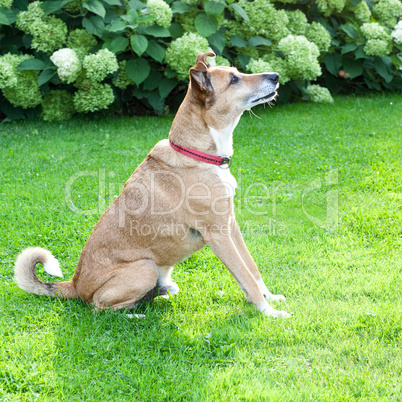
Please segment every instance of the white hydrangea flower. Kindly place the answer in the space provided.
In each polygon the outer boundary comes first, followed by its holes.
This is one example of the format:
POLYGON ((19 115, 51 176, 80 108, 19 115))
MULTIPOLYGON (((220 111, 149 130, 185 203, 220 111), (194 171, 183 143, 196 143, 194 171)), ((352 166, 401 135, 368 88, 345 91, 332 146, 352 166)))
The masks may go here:
POLYGON ((189 74, 189 68, 193 66, 199 52, 204 53, 210 51, 208 40, 195 33, 185 33, 184 35, 172 41, 166 51, 165 59, 169 67, 176 71, 179 80, 188 80, 189 74))
POLYGON ((391 35, 395 43, 399 45, 402 44, 402 21, 401 19, 395 27, 391 35))
POLYGON ((271 72, 274 70, 269 63, 261 59, 251 59, 247 66, 246 67, 247 70, 254 74, 262 73, 271 72))
POLYGON ((63 48, 53 53, 50 58, 53 63, 58 67, 57 72, 61 80, 70 83, 74 82, 77 78, 81 70, 81 64, 75 51, 71 49, 67 48, 63 48))
POLYGON ((364 47, 364 51, 367 55, 372 56, 386 56, 391 53, 392 49, 392 40, 391 36, 383 26, 378 23, 366 23, 361 26, 361 30, 363 34, 367 41, 364 47))
POLYGON ((147 6, 149 13, 155 17, 155 21, 157 25, 168 28, 171 23, 173 13, 169 5, 163 0, 147 0, 147 6))
POLYGON ((307 87, 307 91, 310 96, 312 102, 321 103, 333 103, 334 101, 329 90, 327 88, 319 86, 320 85, 310 85, 307 87))
POLYGON ((107 49, 101 49, 95 54, 86 55, 83 62, 83 66, 86 72, 87 78, 94 82, 100 82, 104 80, 107 76, 107 75, 117 71, 119 67, 116 56, 115 54, 107 49))
POLYGON ((313 43, 308 41, 305 36, 296 36, 290 35, 285 38, 281 39, 278 45, 278 50, 285 56, 286 68, 286 73, 289 78, 294 80, 299 79, 313 80, 322 74, 321 68, 318 59, 320 52, 317 46, 313 43))

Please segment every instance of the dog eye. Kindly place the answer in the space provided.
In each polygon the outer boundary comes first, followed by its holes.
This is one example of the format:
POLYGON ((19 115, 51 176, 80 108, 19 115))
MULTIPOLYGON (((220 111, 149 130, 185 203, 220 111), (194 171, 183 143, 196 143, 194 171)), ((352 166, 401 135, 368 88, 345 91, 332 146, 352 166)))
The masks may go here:
POLYGON ((230 84, 236 84, 239 80, 239 78, 238 77, 233 75, 231 79, 230 84))

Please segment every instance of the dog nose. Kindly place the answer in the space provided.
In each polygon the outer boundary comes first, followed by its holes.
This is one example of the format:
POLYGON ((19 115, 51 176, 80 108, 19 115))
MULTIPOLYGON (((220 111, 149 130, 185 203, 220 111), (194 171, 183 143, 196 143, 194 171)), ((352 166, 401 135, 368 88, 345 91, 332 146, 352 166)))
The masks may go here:
POLYGON ((266 74, 266 77, 267 79, 275 84, 277 84, 279 79, 279 75, 276 73, 272 73, 270 74, 266 74))

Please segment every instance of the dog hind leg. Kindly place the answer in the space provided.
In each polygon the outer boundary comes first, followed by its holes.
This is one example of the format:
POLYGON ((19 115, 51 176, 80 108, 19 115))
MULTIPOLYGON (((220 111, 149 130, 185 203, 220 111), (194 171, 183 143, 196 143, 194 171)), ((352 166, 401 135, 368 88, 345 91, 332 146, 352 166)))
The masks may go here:
POLYGON ((111 309, 115 310, 125 308, 134 308, 141 299, 156 286, 159 274, 156 264, 151 260, 140 260, 135 262, 124 264, 114 269, 107 282, 106 282, 93 294, 93 303, 96 309, 103 309, 101 310, 111 309))
POLYGON ((173 267, 171 266, 163 266, 159 268, 158 288, 159 294, 160 296, 169 297, 169 295, 168 291, 169 291, 171 295, 177 294, 180 290, 178 286, 175 282, 172 281, 171 276, 171 275, 173 271, 173 267))

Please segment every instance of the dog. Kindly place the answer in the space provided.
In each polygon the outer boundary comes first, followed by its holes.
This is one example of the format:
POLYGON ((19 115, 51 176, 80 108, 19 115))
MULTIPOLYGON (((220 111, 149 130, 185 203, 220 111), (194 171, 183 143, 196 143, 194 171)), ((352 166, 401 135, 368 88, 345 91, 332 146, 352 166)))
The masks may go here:
POLYGON ((233 148, 233 132, 243 112, 255 106, 276 99, 278 85, 278 73, 244 74, 232 67, 211 66, 206 58, 215 56, 213 52, 199 53, 194 66, 189 71, 190 81, 186 95, 173 121, 168 138, 157 143, 127 181, 121 193, 108 208, 95 226, 82 251, 72 280, 67 282, 47 283, 40 281, 35 272, 36 264, 41 263, 48 274, 63 277, 58 262, 49 251, 38 247, 25 249, 17 258, 15 265, 15 280, 19 287, 34 294, 66 298, 78 298, 93 305, 95 310, 133 308, 140 302, 160 295, 169 297, 180 290, 171 278, 174 265, 182 261, 207 245, 228 269, 244 293, 247 300, 266 316, 289 317, 288 312, 276 310, 267 303, 271 300, 285 300, 284 296, 271 294, 264 283, 257 267, 245 244, 235 219, 233 199, 237 184, 229 169, 233 148))

